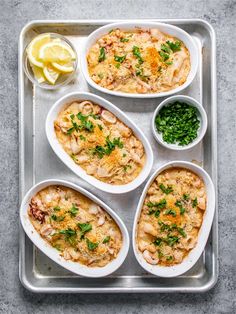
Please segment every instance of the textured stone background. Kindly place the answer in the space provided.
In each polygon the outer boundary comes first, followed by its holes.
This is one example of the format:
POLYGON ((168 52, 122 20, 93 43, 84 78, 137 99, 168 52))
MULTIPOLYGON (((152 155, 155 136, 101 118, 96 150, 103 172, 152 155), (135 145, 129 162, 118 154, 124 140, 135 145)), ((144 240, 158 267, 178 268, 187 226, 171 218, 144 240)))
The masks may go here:
POLYGON ((236 129, 234 113, 236 109, 235 101, 236 97, 235 88, 235 64, 234 60, 236 48, 235 28, 236 12, 236 2, 232 0, 227 1, 223 0, 154 1, 139 0, 111 1, 40 0, 36 1, 24 0, 0 0, 0 62, 1 66, 0 75, 0 171, 1 175, 0 186, 0 255, 0 313, 140 313, 232 313, 236 313, 236 249, 235 240, 236 230, 235 226, 236 214, 235 206, 236 198, 235 160, 236 156, 236 129), (203 294, 141 295, 35 295, 25 290, 21 285, 18 278, 18 149, 17 51, 18 36, 22 27, 29 21, 33 19, 84 19, 114 18, 203 18, 212 24, 216 31, 217 37, 218 114, 218 142, 219 164, 219 226, 220 274, 218 284, 208 293, 203 294))

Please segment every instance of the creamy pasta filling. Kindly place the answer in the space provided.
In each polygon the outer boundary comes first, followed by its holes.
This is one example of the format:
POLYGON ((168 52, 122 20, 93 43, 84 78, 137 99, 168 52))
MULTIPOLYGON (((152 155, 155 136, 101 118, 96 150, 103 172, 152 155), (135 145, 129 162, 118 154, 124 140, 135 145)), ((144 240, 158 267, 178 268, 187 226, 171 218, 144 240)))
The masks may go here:
POLYGON ((65 151, 70 155, 74 162, 84 169, 88 175, 93 176, 99 180, 110 184, 119 185, 124 185, 134 180, 140 173, 145 163, 145 153, 144 148, 141 142, 134 134, 132 130, 128 127, 109 111, 96 104, 89 101, 76 101, 68 105, 66 109, 59 113, 57 119, 54 123, 56 136, 65 151))
POLYGON ((156 29, 149 29, 147 30, 138 28, 131 31, 123 31, 119 29, 115 29, 100 38, 90 49, 87 56, 88 67, 90 76, 93 81, 99 85, 110 90, 126 92, 127 93, 155 93, 168 91, 184 84, 188 76, 190 69, 190 55, 188 50, 184 44, 179 39, 163 33, 156 29))
POLYGON ((53 247, 59 251, 61 256, 66 260, 71 260, 92 267, 103 267, 117 257, 122 245, 122 235, 118 226, 111 216, 98 205, 80 193, 72 189, 61 186, 49 186, 36 194, 31 200, 28 210, 28 214, 33 225, 37 232, 53 247))
POLYGON ((153 265, 170 266, 181 263, 183 260, 196 245, 200 228, 201 227, 207 199, 205 185, 202 179, 197 175, 189 170, 182 168, 175 168, 166 170, 159 174, 149 188, 146 196, 144 202, 137 228, 137 244, 138 248, 142 253, 144 258, 148 263, 153 265))

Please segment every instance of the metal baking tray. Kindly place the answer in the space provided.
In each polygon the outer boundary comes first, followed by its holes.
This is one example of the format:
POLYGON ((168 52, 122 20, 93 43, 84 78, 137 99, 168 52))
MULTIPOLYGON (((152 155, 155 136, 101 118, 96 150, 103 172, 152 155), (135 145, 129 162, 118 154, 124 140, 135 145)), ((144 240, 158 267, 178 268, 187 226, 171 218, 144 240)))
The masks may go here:
MULTIPOLYGON (((63 95, 71 91, 88 90, 104 97, 126 112, 142 129, 150 141, 155 157, 152 173, 159 165, 171 160, 184 160, 200 162, 211 177, 217 190, 217 129, 215 35, 214 30, 207 22, 197 19, 161 19, 151 21, 166 22, 177 26, 188 32, 198 44, 200 60, 198 72, 192 84, 181 93, 194 97, 202 103, 207 113, 209 122, 207 132, 203 142, 187 152, 171 152, 158 145, 151 133, 150 122, 154 110, 162 99, 131 99, 112 96, 100 93, 90 88, 85 81, 79 69, 76 79, 69 85, 54 91, 43 90, 31 84, 23 73, 22 56, 24 48, 35 35, 45 32, 57 32, 67 37, 72 41, 79 53, 84 42, 89 34, 99 27, 118 20, 32 21, 23 28, 19 41, 19 130, 20 201, 28 189, 39 181, 50 178, 62 178, 78 184, 86 188, 102 199, 116 211, 124 221, 131 232, 136 207, 145 183, 134 191, 124 195, 112 195, 98 190, 77 177, 57 158, 47 142, 44 128, 45 120, 48 111, 54 102, 63 95)), ((218 228, 217 209, 210 236, 203 254, 194 267, 183 275, 176 278, 159 278, 145 272, 136 261, 131 247, 125 263, 113 274, 104 278, 96 279, 82 278, 60 267, 35 248, 20 226, 20 236, 19 275, 22 283, 26 288, 34 292, 75 293, 115 293, 186 292, 204 292, 213 287, 217 280, 218 274, 218 228)))

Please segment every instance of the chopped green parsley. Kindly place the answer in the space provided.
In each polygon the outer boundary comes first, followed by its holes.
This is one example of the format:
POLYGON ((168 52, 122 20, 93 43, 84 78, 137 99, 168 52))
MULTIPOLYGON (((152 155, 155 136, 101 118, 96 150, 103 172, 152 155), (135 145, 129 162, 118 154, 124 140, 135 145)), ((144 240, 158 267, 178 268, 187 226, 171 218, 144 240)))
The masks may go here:
POLYGON ((104 157, 104 155, 110 155, 112 152, 116 147, 121 148, 123 148, 123 142, 121 142, 120 138, 115 138, 111 141, 108 135, 106 138, 106 142, 105 146, 103 146, 97 145, 93 150, 92 148, 92 153, 93 155, 97 155, 100 159, 104 157))
POLYGON ((106 56, 105 48, 103 46, 101 49, 100 47, 100 52, 99 56, 98 61, 101 62, 105 60, 106 56))
POLYGON ((97 242, 92 242, 87 238, 86 237, 86 241, 88 249, 91 251, 95 250, 98 246, 100 244, 97 242))
POLYGON ((81 231, 80 234, 80 239, 83 239, 85 234, 86 233, 92 230, 92 225, 89 223, 79 223, 77 224, 81 231))
POLYGON ((159 186, 159 187, 162 191, 164 193, 168 195, 169 194, 172 192, 173 192, 173 188, 170 186, 165 187, 164 184, 161 183, 159 186))
POLYGON ((165 142, 171 144, 178 144, 179 146, 183 146, 187 145, 197 138, 200 125, 200 121, 198 118, 198 109, 186 103, 177 101, 169 105, 162 107, 155 119, 155 123, 157 131, 162 134, 162 137, 165 142))

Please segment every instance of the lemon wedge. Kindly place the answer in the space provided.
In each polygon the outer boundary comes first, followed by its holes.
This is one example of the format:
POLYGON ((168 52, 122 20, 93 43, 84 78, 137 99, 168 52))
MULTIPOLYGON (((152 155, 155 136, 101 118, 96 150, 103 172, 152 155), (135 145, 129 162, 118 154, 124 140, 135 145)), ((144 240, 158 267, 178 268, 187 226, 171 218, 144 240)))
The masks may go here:
POLYGON ((35 78, 37 79, 38 83, 42 83, 45 82, 45 77, 43 71, 43 69, 34 65, 35 64, 30 63, 30 65, 34 74, 35 78))
POLYGON ((76 56, 73 50, 68 46, 59 42, 53 42, 47 43, 42 46, 41 47, 39 51, 39 58, 45 63, 49 62, 51 63, 55 62, 60 64, 61 63, 68 63, 76 59, 76 56))
POLYGON ((56 62, 52 62, 53 67, 59 71, 63 73, 70 73, 74 71, 74 67, 72 62, 64 63, 66 64, 60 64, 56 62))
POLYGON ((49 65, 48 65, 43 68, 43 73, 48 82, 52 84, 53 85, 54 85, 58 78, 60 74, 58 71, 51 66, 49 65))
POLYGON ((28 48, 27 47, 27 52, 30 63, 38 67, 43 68, 44 66, 43 62, 40 60, 39 59, 39 51, 42 46, 50 42, 51 39, 49 34, 43 34, 45 35, 40 35, 34 38, 31 42, 28 48))

